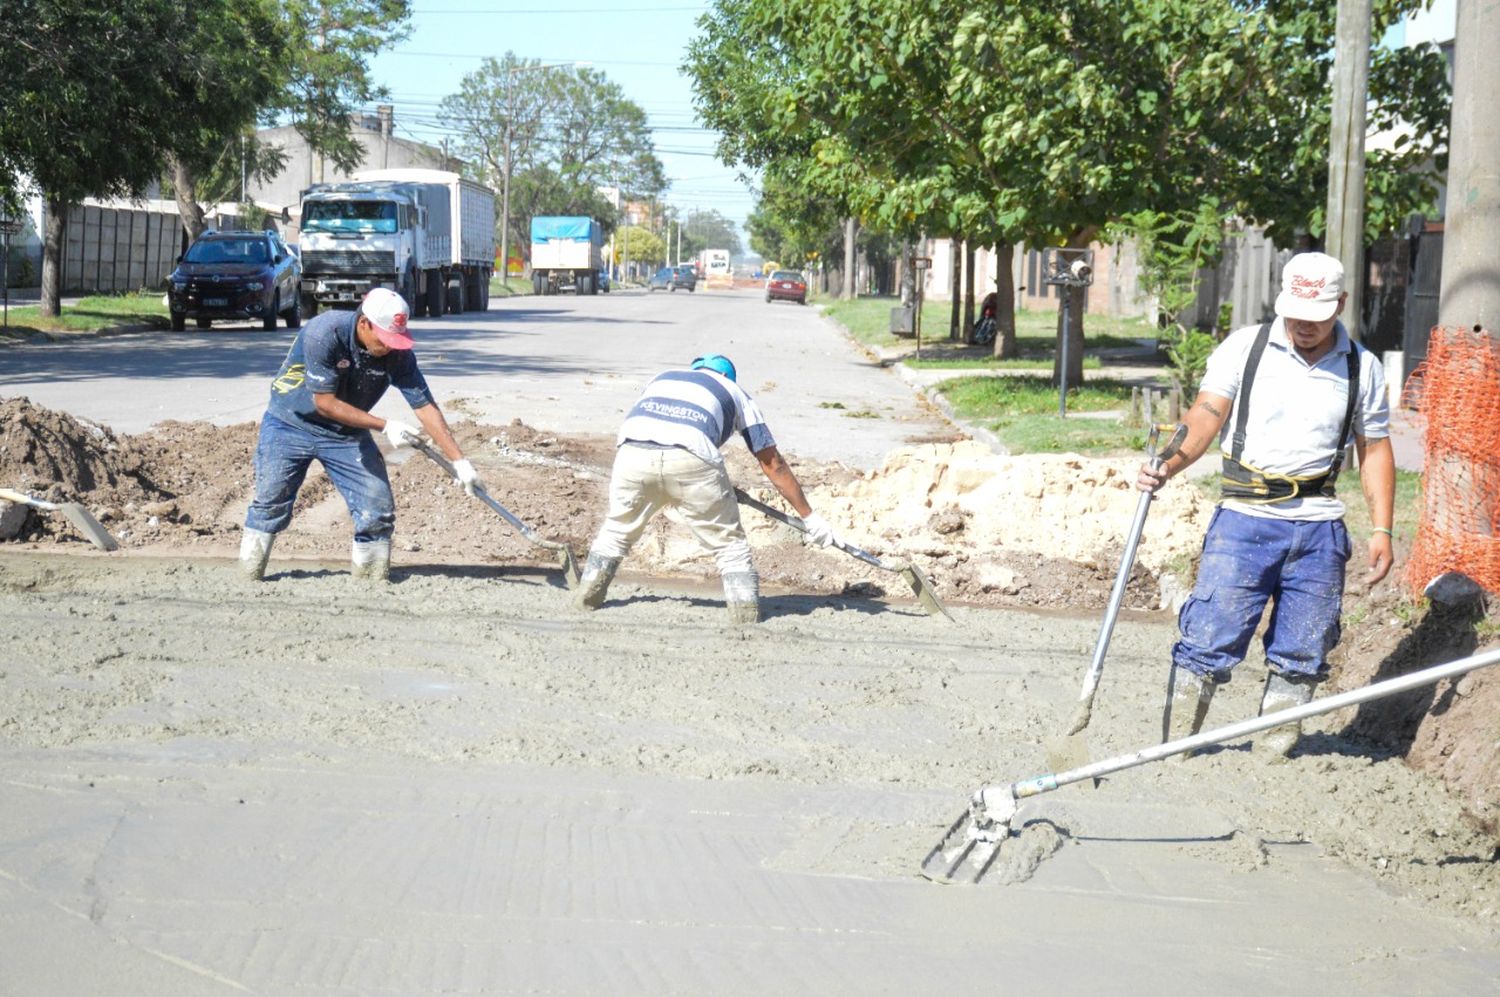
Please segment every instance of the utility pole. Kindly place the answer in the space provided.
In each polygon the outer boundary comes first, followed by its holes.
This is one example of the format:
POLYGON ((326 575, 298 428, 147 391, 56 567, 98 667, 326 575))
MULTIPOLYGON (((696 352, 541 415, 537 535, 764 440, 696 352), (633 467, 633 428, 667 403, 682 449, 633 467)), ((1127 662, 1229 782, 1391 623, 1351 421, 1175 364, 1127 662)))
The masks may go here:
POLYGON ((1348 298, 1341 318, 1351 338, 1362 340, 1362 296, 1365 276, 1364 265, 1365 131, 1372 0, 1338 0, 1334 57, 1325 250, 1343 264, 1348 298))
POLYGON ((857 222, 855 218, 851 216, 845 219, 844 234, 844 278, 841 296, 844 300, 853 300, 857 295, 856 289, 855 266, 857 222))
POLYGON ((508 253, 509 219, 509 193, 512 168, 512 151, 514 104, 513 87, 516 67, 511 67, 507 70, 506 83, 506 116, 503 163, 502 196, 501 256, 502 284, 506 295, 509 296, 509 257, 508 253))
POLYGON ((1495 100, 1500 91, 1500 61, 1494 57, 1500 42, 1500 7, 1491 0, 1457 0, 1455 59, 1447 195, 1438 322, 1444 327, 1481 328, 1494 339, 1500 340, 1500 274, 1495 265, 1496 232, 1500 229, 1500 116, 1496 112, 1495 100))

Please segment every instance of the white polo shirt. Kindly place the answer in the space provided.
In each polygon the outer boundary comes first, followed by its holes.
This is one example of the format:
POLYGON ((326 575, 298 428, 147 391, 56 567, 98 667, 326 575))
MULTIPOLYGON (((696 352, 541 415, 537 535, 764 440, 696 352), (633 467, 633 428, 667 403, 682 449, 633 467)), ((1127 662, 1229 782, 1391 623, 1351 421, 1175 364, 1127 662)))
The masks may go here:
MULTIPOLYGON (((1289 343, 1281 317, 1275 318, 1253 382, 1241 461, 1262 470, 1298 477, 1321 474, 1330 468, 1335 452, 1334 439, 1342 425, 1347 405, 1348 350, 1356 347, 1361 358, 1358 396, 1348 444, 1357 436, 1372 440, 1389 437, 1389 410, 1382 366, 1373 354, 1351 342, 1341 322, 1335 324, 1336 345, 1314 364, 1308 364, 1289 343)), ((1258 325, 1235 330, 1210 356, 1200 390, 1230 399, 1231 404, 1220 439, 1221 453, 1230 455, 1237 418, 1238 397, 1247 357, 1258 331, 1258 325)), ((1222 505, 1250 515, 1303 520, 1331 520, 1343 517, 1345 505, 1339 500, 1317 495, 1269 504, 1257 504, 1225 499, 1222 505)), ((1342 473, 1351 473, 1346 462, 1342 473)))

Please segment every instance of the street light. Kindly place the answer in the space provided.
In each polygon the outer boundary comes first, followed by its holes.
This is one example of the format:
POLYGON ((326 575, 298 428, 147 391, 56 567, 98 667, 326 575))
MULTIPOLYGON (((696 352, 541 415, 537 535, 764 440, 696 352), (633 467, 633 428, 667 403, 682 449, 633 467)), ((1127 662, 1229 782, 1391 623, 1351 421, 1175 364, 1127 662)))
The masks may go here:
POLYGON ((583 61, 561 63, 511 66, 506 69, 506 118, 504 167, 502 201, 502 234, 501 257, 502 285, 509 294, 509 264, 508 249, 509 217, 509 192, 512 169, 512 154, 514 103, 513 83, 515 74, 520 72, 556 68, 578 68, 590 66, 591 62, 583 61))

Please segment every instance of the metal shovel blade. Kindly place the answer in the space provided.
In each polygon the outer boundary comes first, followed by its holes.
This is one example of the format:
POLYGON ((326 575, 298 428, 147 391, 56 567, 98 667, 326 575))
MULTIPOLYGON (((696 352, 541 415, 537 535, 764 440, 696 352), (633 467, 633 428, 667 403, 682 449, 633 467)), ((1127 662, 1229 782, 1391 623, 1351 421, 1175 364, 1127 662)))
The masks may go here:
POLYGON ((97 547, 105 551, 114 551, 118 549, 118 543, 108 531, 83 505, 76 503, 60 503, 57 508, 76 529, 97 547))
POLYGON ((560 556, 560 565, 563 571, 565 582, 569 590, 576 589, 580 583, 581 573, 579 565, 570 547, 563 546, 560 556))
POLYGON ((44 511, 59 512, 87 539, 102 550, 113 551, 118 549, 118 543, 103 525, 80 503, 54 503, 35 498, 29 495, 6 488, 0 488, 0 499, 25 505, 44 511))
POLYGON ((939 599, 931 582, 915 564, 906 563, 900 567, 900 573, 910 586, 923 608, 931 615, 941 615, 952 621, 953 617, 939 599))

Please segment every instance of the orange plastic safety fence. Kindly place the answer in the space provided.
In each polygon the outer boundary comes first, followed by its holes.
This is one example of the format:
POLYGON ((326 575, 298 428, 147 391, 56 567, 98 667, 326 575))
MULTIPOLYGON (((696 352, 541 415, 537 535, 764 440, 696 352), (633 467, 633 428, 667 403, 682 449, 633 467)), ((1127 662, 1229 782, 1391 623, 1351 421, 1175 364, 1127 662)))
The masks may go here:
POLYGON ((1425 425, 1423 509, 1404 580, 1414 594, 1419 594, 1430 580, 1447 571, 1462 571, 1492 593, 1500 592, 1500 341, 1481 331, 1437 328, 1431 333, 1426 360, 1413 372, 1403 389, 1403 406, 1417 409, 1425 425))

